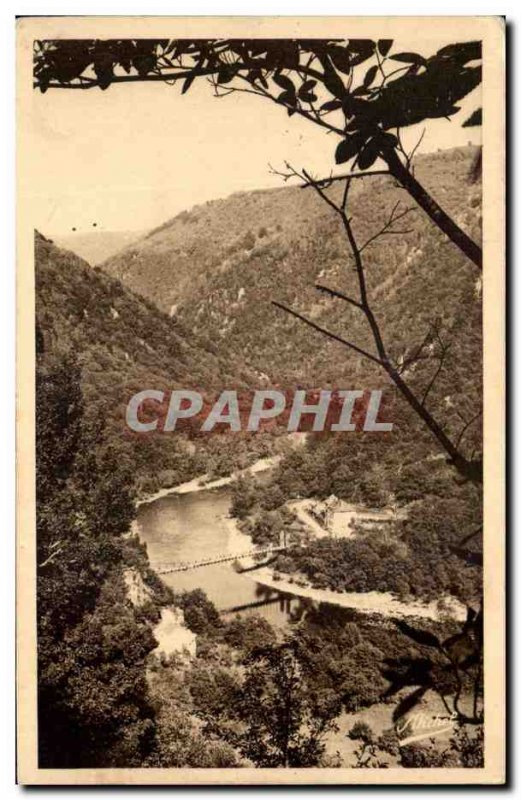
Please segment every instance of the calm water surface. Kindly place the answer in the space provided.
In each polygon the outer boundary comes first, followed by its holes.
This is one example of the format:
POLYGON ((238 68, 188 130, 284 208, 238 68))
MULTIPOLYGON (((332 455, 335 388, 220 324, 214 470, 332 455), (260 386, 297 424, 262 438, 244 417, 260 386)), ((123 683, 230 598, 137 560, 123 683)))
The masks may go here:
MULTIPOLYGON (((181 495, 171 495, 138 507, 139 537, 146 543, 151 566, 170 563, 196 561, 228 552, 232 532, 227 518, 231 501, 230 490, 226 488, 181 495)), ((232 566, 233 561, 161 576, 164 582, 176 591, 189 590, 201 588, 220 612, 248 614, 254 613, 261 614, 273 624, 285 624, 300 604, 299 598, 281 593, 257 583, 249 577, 237 573, 232 566)))

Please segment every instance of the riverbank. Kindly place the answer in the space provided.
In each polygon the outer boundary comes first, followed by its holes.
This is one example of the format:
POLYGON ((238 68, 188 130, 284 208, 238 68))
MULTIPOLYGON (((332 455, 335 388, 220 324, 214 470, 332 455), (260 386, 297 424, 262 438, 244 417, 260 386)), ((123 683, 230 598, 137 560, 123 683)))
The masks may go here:
MULTIPOLYGON (((390 618, 416 617, 438 621, 444 618, 461 621, 466 618, 466 607, 454 597, 443 598, 441 603, 434 601, 426 603, 413 599, 405 601, 399 600, 390 593, 374 591, 368 592, 341 592, 313 587, 303 576, 278 573, 266 565, 257 567, 253 558, 241 559, 242 566, 250 571, 241 573, 241 579, 261 585, 277 592, 354 610, 369 614, 377 614, 390 618)), ((204 493, 226 488, 241 476, 261 473, 275 467, 281 457, 276 456, 260 460, 250 467, 214 481, 208 481, 204 475, 172 488, 162 490, 140 501, 139 506, 146 506, 162 498, 170 496, 195 496, 201 495, 201 503, 197 502, 204 510, 188 517, 178 532, 183 538, 187 527, 194 532, 202 525, 207 526, 205 531, 199 530, 200 538, 190 536, 189 547, 191 558, 197 548, 207 556, 206 545, 210 534, 213 538, 218 527, 224 528, 226 533, 225 549, 230 553, 239 553, 251 550, 253 543, 250 536, 240 530, 237 520, 229 516, 229 500, 224 503, 218 500, 218 490, 213 495, 204 493)), ((314 530, 310 531, 315 537, 327 535, 327 531, 308 513, 307 501, 293 501, 292 511, 300 513, 301 521, 311 528, 319 527, 320 531, 314 530)), ((237 594, 242 596, 241 600, 218 600, 217 607, 228 607, 244 603, 244 590, 237 586, 237 594)), ((219 576, 215 573, 204 578, 212 582, 208 586, 196 576, 197 582, 211 596, 214 592, 214 582, 219 576)), ((186 558, 185 554, 176 552, 174 557, 161 555, 159 561, 181 561, 186 558)), ((224 579, 227 588, 221 587, 222 595, 230 594, 233 578, 224 579)), ((173 520, 168 519, 168 526, 173 525, 173 520)), ((177 508, 175 518, 182 512, 177 508)), ((181 580, 178 574, 177 583, 181 580)))
POLYGON ((242 470, 235 471, 228 476, 212 480, 210 480, 207 474, 200 475, 186 482, 173 487, 165 488, 137 500, 136 507, 154 502, 165 497, 173 495, 181 495, 218 489, 228 486, 239 478, 264 472, 273 468, 278 465, 282 457, 278 455, 260 459, 250 466, 242 470))
POLYGON ((318 603, 324 603, 350 609, 369 614, 377 614, 391 618, 417 617, 437 621, 444 619, 462 621, 466 620, 466 607, 455 597, 446 597, 441 600, 424 603, 417 601, 400 601, 391 594, 377 591, 365 592, 338 592, 327 589, 319 589, 308 584, 304 585, 300 577, 298 586, 292 576, 285 577, 269 567, 262 567, 246 574, 252 580, 280 592, 310 599, 318 603))
MULTIPOLYGON (((427 603, 416 600, 401 601, 389 592, 372 591, 368 592, 340 592, 328 589, 319 589, 311 585, 301 576, 286 575, 266 566, 255 569, 255 560, 249 557, 240 561, 241 566, 249 571, 241 573, 250 580, 282 593, 313 600, 318 603, 324 603, 350 609, 369 614, 377 614, 390 618, 398 618, 415 617, 437 621, 448 619, 465 622, 467 612, 466 608, 457 598, 450 596, 427 603)), ((229 516, 224 519, 229 533, 228 546, 229 552, 245 551, 254 546, 251 537, 240 530, 237 520, 229 516)))

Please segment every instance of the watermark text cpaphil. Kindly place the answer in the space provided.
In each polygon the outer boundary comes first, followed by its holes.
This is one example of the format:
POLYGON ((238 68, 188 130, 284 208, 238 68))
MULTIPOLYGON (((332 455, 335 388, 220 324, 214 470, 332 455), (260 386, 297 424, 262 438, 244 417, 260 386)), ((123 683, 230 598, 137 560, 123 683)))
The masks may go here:
POLYGON ((198 433, 255 432, 279 426, 285 427, 288 432, 320 431, 341 432, 359 431, 370 432, 391 432, 394 424, 389 420, 389 409, 381 390, 304 390, 261 389, 239 392, 233 389, 225 390, 214 396, 204 392, 186 389, 167 391, 156 389, 145 389, 134 394, 126 404, 126 425, 136 433, 185 431, 198 433))

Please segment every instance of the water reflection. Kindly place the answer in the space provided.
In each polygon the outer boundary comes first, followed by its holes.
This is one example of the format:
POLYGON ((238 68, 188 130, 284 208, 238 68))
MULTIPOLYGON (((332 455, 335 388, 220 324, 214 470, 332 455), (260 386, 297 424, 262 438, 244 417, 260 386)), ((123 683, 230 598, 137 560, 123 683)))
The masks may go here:
MULTIPOLYGON (((141 539, 146 543, 150 562, 154 564, 201 560, 222 553, 228 549, 231 530, 227 518, 231 500, 228 488, 223 489, 165 497, 152 503, 140 506, 138 514, 138 525, 141 539)), ((271 624, 284 625, 291 621, 301 619, 311 602, 307 599, 284 593, 255 582, 253 568, 237 571, 237 565, 229 562, 162 576, 164 582, 176 591, 191 590, 200 587, 224 616, 258 614, 266 618, 271 624)))

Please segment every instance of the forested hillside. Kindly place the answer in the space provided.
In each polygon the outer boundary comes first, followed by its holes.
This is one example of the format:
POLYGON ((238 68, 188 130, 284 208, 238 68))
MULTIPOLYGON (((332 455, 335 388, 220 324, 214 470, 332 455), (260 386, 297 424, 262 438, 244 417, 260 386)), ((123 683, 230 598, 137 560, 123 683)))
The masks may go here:
MULTIPOLYGON (((461 480, 410 407, 398 398, 377 367, 271 306, 275 298, 371 351, 373 344, 355 309, 314 289, 315 281, 349 294, 355 293, 351 260, 336 219, 309 187, 232 196, 180 216, 98 269, 36 234, 38 578, 40 760, 42 766, 92 765, 209 766, 332 765, 325 746, 338 714, 371 706, 400 688, 418 687, 417 665, 422 665, 421 683, 438 688, 428 670, 444 667, 445 652, 424 653, 422 632, 389 630, 326 610, 316 627, 313 613, 284 641, 259 619, 223 621, 200 591, 173 598, 152 572, 137 539, 124 536, 134 515, 133 492, 177 483, 203 471, 224 473, 270 448, 263 436, 200 437, 195 446, 180 435, 133 437, 125 431, 125 402, 142 388, 199 388, 206 392, 263 385, 386 389, 393 433, 311 434, 305 447, 288 454, 266 484, 237 482, 233 509, 255 542, 277 541, 281 524, 288 523, 287 500, 334 495, 370 506, 397 505, 407 508, 407 519, 368 538, 318 540, 279 556, 277 570, 303 577, 316 587, 348 591, 388 590, 401 597, 440 598, 448 592, 477 607, 481 589, 481 487, 461 480), (197 657, 188 665, 150 660, 160 604, 175 601, 183 607, 187 624, 199 635, 197 657), (290 752, 272 748, 281 723, 277 708, 297 663, 300 677, 292 695, 295 705, 290 752), (130 567, 138 571, 153 600, 141 609, 131 607, 123 577, 130 567), (257 714, 259 691, 274 697, 273 716, 257 714), (413 677, 395 675, 395 666, 410 664, 413 677)), ((407 215, 400 233, 379 239, 365 248, 368 288, 390 351, 410 383, 454 437, 460 437, 469 457, 480 454, 481 298, 475 270, 416 209, 407 215), (422 358, 411 358, 423 341, 422 358)), ((443 152, 418 161, 424 183, 477 241, 479 237, 480 184, 468 179, 474 153, 470 150, 443 152)), ((387 177, 358 182, 351 211, 358 238, 364 243, 384 224, 396 202, 411 203, 387 177)), ((458 642, 468 634, 443 622, 436 632, 458 642)), ((465 675, 465 692, 479 686, 480 672, 465 675)), ((450 673, 446 691, 455 692, 450 673)))
MULTIPOLYGON (((367 386, 384 380, 371 364, 331 342, 271 305, 272 300, 284 302, 322 325, 368 349, 374 348, 367 326, 357 310, 314 289, 317 282, 356 297, 352 263, 339 220, 313 189, 293 186, 274 190, 242 193, 186 211, 103 264, 103 269, 157 303, 165 312, 189 327, 230 364, 247 366, 267 382, 311 386, 367 386)), ((400 235, 384 235, 364 250, 369 293, 387 343, 397 361, 414 351, 434 324, 444 343, 452 343, 431 401, 473 407, 480 390, 480 288, 475 269, 388 176, 356 181, 349 210, 358 240, 364 243, 386 222, 393 207, 414 208, 396 228, 400 235)), ((417 173, 423 183, 476 241, 480 238, 480 185, 468 177, 477 151, 471 147, 436 153, 418 158, 417 173)), ((433 365, 417 364, 418 383, 427 381, 433 365)), ((335 185, 329 191, 335 197, 342 189, 335 185)))
POLYGON ((252 380, 247 370, 210 352, 199 337, 178 321, 174 321, 148 301, 123 286, 119 281, 92 267, 73 253, 62 250, 37 232, 35 242, 36 288, 36 311, 38 346, 47 354, 67 352, 77 360, 85 404, 91 416, 100 416, 107 426, 99 447, 117 446, 121 460, 132 471, 137 487, 154 488, 160 483, 176 484, 208 469, 229 471, 232 458, 246 457, 247 442, 233 450, 217 436, 203 443, 197 454, 181 436, 152 435, 137 437, 125 427, 125 406, 133 394, 146 388, 165 390, 180 388, 197 388, 207 392, 229 386, 244 387, 252 380))
MULTIPOLYGON (((339 219, 312 188, 293 187, 237 194, 182 213, 104 264, 102 268, 154 301, 175 320, 188 327, 230 365, 244 365, 264 384, 313 387, 382 388, 395 397, 386 375, 375 365, 273 306, 271 300, 281 301, 318 324, 374 353, 374 345, 367 322, 358 309, 315 289, 316 282, 356 298, 358 291, 353 263, 339 219)), ((365 243, 384 226, 394 208, 412 210, 386 234, 369 243, 363 252, 369 298, 390 354, 404 377, 454 441, 460 441, 468 458, 479 457, 481 449, 481 284, 475 267, 441 233, 391 177, 381 176, 355 181, 349 209, 358 243, 365 243)), ((355 437, 351 435, 319 437, 311 455, 314 472, 307 463, 296 493, 332 493, 372 503, 386 502, 392 494, 403 501, 421 494, 425 460, 441 456, 438 444, 408 406, 399 396, 393 406, 394 429, 391 434, 355 437)), ((416 171, 423 184, 475 241, 480 241, 481 183, 473 172, 477 150, 471 146, 418 157, 416 171)), ((428 484, 436 481, 436 461, 428 468, 428 484)), ((341 190, 336 183, 327 192, 336 199, 341 190)))
MULTIPOLYGON (((262 491, 239 486, 236 499, 249 521, 246 526, 256 541, 276 540, 284 517, 282 504, 290 498, 336 496, 371 506, 411 504, 408 521, 396 527, 404 558, 396 558, 396 544, 343 542, 317 543, 288 561, 280 557, 281 569, 303 572, 317 586, 359 591, 373 589, 431 597, 447 592, 475 601, 480 591, 479 553, 481 513, 479 488, 458 480, 433 437, 376 366, 272 306, 271 299, 281 301, 318 324, 373 353, 375 347, 365 319, 356 308, 316 290, 316 282, 357 298, 354 264, 339 220, 312 188, 293 188, 238 194, 180 215, 102 266, 159 303, 172 317, 191 326, 233 363, 245 364, 268 384, 353 388, 382 387, 387 391, 394 430, 385 434, 317 434, 308 439, 308 447, 287 457, 270 483, 262 491), (458 544, 470 535, 471 563, 458 544)), ((357 181, 349 208, 357 240, 362 245, 381 229, 398 203, 398 210, 412 209, 392 231, 367 245, 363 252, 369 297, 390 353, 410 385, 470 459, 481 456, 481 284, 474 266, 446 239, 393 181, 385 176, 357 181), (423 342, 422 358, 414 358, 423 342)), ((476 242, 480 239, 481 184, 471 172, 477 151, 471 147, 436 153, 418 159, 417 176, 476 242)), ((340 190, 334 184, 328 195, 337 200, 340 190)))

